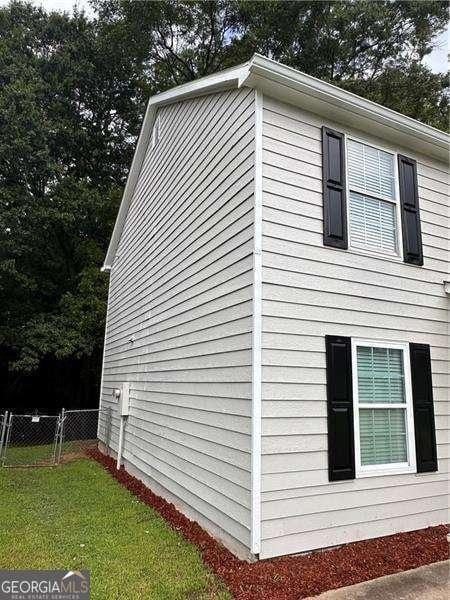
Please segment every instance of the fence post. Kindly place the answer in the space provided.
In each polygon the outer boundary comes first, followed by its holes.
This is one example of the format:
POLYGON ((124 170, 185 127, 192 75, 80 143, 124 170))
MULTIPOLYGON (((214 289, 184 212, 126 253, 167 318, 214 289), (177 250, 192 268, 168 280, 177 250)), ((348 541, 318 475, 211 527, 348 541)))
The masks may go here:
POLYGON ((66 409, 62 408, 60 419, 61 419, 60 425, 59 438, 59 445, 57 455, 57 464, 59 464, 61 459, 62 448, 64 433, 65 414, 65 410, 66 409))
POLYGON ((3 416, 1 432, 0 437, 0 463, 2 462, 3 450, 4 443, 5 439, 7 422, 8 418, 8 411, 5 411, 3 416))
POLYGON ((58 464, 57 461, 57 456, 59 440, 60 431, 61 423, 61 416, 59 413, 57 420, 55 431, 54 441, 53 446, 53 463, 54 465, 58 464))
POLYGON ((2 459, 2 466, 4 466, 6 458, 6 453, 8 446, 10 438, 12 424, 13 414, 11 411, 8 418, 6 427, 6 431, 4 443, 4 449, 2 459))

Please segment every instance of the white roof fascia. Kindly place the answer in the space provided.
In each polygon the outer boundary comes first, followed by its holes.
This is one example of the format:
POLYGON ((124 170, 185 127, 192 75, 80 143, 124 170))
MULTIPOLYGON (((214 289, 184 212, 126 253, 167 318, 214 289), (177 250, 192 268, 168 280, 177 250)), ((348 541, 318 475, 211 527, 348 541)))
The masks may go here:
POLYGON ((248 76, 248 63, 231 68, 176 87, 151 97, 149 100, 134 155, 116 220, 102 270, 106 272, 110 270, 119 244, 120 238, 128 211, 144 158, 146 154, 158 107, 164 105, 210 93, 241 86, 248 76))
POLYGON ((449 135, 435 128, 364 98, 255 53, 249 65, 249 76, 244 84, 260 89, 269 96, 288 102, 320 115, 331 121, 336 121, 360 129, 368 131, 374 135, 445 162, 449 161, 449 135))

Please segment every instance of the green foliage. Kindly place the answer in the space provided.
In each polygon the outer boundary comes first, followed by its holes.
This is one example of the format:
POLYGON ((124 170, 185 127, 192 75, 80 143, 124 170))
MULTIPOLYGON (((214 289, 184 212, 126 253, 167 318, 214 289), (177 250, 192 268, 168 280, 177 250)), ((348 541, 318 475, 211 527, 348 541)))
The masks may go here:
POLYGON ((431 39, 447 26, 447 1, 361 0, 328 1, 288 0, 177 0, 170 2, 136 2, 132 0, 93 0, 102 22, 122 40, 127 40, 127 46, 142 62, 150 90, 155 92, 245 61, 258 52, 312 75, 349 88, 354 84, 359 94, 374 100, 389 98, 389 106, 444 129, 448 128, 448 81, 440 75, 434 74, 420 63, 424 56, 431 51, 431 39), (421 103, 408 102, 403 90, 419 79, 427 85, 427 106, 421 109, 421 103), (395 92, 397 81, 400 88, 398 98, 395 92))
POLYGON ((158 600, 207 599, 228 600, 230 596, 225 588, 204 565, 196 548, 186 541, 153 510, 140 502, 116 482, 96 463, 86 460, 78 460, 59 467, 27 469, 2 469, 0 473, 0 563, 4 569, 56 569, 89 570, 91 578, 91 595, 94 600, 158 600))
POLYGON ((448 100, 448 75, 434 74, 422 64, 414 62, 410 65, 406 64, 402 67, 387 66, 378 77, 367 80, 350 80, 340 84, 350 91, 386 106, 442 130, 448 130, 449 121, 448 116, 449 105, 448 100))
POLYGON ((171 1, 91 0, 97 16, 90 20, 81 12, 70 14, 52 13, 17 0, 0 9, 0 253, 0 359, 7 357, 10 368, 22 373, 34 371, 45 357, 92 359, 101 355, 108 278, 100 272, 148 95, 246 60, 257 51, 442 129, 448 126, 448 79, 433 73, 420 62, 430 49, 431 41, 447 24, 447 1, 309 1, 175 0, 171 1))
POLYGON ((99 352, 102 343, 107 290, 107 277, 99 272, 121 194, 143 106, 143 94, 139 84, 129 75, 128 66, 135 60, 130 56, 115 61, 120 52, 99 33, 98 23, 88 21, 82 14, 68 15, 50 14, 26 4, 15 2, 0 11, 0 125, 2 133, 0 144, 0 297, 2 312, 0 343, 11 359, 11 368, 26 373, 37 368, 43 357, 50 354, 60 358, 90 356, 99 352), (104 61, 108 52, 109 64, 104 61))

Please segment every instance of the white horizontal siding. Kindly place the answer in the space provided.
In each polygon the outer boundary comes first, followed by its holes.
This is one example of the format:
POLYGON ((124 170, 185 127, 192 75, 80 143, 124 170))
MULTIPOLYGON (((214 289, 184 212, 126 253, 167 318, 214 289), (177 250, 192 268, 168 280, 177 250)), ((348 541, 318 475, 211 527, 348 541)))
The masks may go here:
MULTIPOLYGON (((449 357, 448 336, 449 301, 443 291, 443 280, 448 277, 448 176, 445 166, 417 155, 420 203, 425 262, 423 269, 396 260, 323 247, 321 125, 368 138, 294 107, 265 97, 263 149, 263 325, 262 358, 263 367, 262 444, 262 557, 298 552, 440 523, 448 520, 449 417, 448 384, 449 357), (388 340, 428 343, 431 347, 439 468, 437 473, 375 477, 329 483, 327 468, 327 425, 325 343, 325 334, 388 340)), ((373 143, 410 156, 408 149, 393 147, 374 137, 373 143)))
POLYGON ((112 409, 113 418, 109 445, 116 451, 118 442, 117 405, 111 402, 112 389, 125 381, 130 382, 131 411, 125 428, 124 459, 226 533, 248 548, 250 541, 251 332, 252 322, 254 95, 249 89, 227 91, 163 107, 159 111, 161 137, 156 147, 148 149, 135 190, 111 274, 104 365, 102 407, 112 409))

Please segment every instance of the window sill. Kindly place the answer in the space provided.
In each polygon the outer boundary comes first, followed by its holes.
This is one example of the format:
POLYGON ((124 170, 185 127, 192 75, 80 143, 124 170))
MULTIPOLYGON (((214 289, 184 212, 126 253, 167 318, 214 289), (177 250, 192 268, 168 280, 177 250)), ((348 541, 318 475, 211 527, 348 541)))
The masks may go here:
POLYGON ((381 259, 386 261, 398 263, 403 261, 402 257, 398 255, 390 254, 386 254, 378 252, 356 247, 350 247, 344 252, 356 255, 360 255, 375 258, 381 259))
POLYGON ((388 262, 399 264, 404 264, 409 269, 412 267, 416 267, 420 269, 424 268, 425 264, 420 265, 416 265, 412 263, 406 263, 401 256, 395 255, 388 255, 355 248, 356 247, 350 247, 346 249, 322 245, 322 247, 330 249, 334 252, 340 252, 356 256, 361 256, 376 259, 382 260, 388 262))
POLYGON ((356 477, 357 479, 369 477, 374 477, 394 475, 411 474, 416 474, 416 467, 408 465, 401 465, 391 468, 385 467, 370 469, 361 469, 356 472, 356 477))

